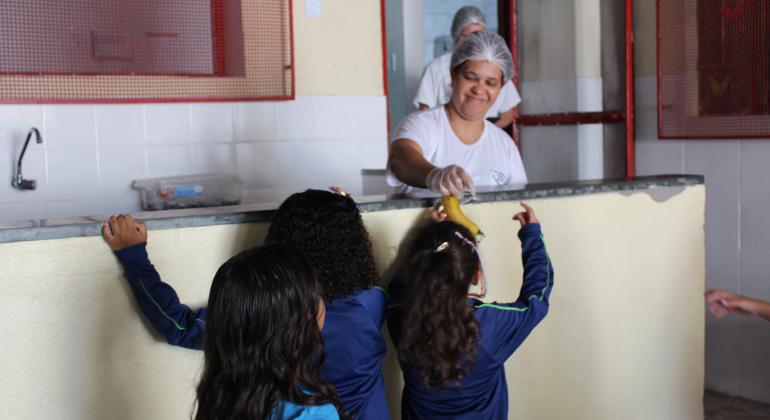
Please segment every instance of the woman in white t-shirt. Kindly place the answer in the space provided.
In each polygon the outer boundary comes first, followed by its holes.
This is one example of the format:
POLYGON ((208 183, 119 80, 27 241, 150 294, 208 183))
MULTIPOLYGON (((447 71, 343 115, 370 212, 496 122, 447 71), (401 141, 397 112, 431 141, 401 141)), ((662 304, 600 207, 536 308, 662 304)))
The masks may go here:
POLYGON ((467 35, 454 49, 451 62, 452 92, 450 101, 445 105, 408 115, 399 125, 393 133, 389 154, 387 183, 399 192, 408 193, 421 188, 426 188, 441 194, 461 196, 466 189, 473 193, 476 186, 506 186, 527 184, 527 178, 519 152, 509 135, 485 119, 485 114, 497 98, 505 81, 510 79, 513 69, 510 51, 501 37, 493 32, 479 31, 467 35))
MULTIPOLYGON (((448 103, 451 97, 451 81, 450 68, 452 52, 440 56, 429 63, 423 71, 413 103, 421 111, 448 103)), ((513 82, 508 79, 494 103, 486 112, 486 118, 494 121, 495 125, 501 128, 505 128, 513 122, 513 108, 521 102, 520 96, 513 82)), ((459 44, 466 35, 477 31, 486 30, 486 20, 484 14, 477 6, 464 6, 456 12, 453 19, 451 29, 451 35, 455 45, 459 44)))

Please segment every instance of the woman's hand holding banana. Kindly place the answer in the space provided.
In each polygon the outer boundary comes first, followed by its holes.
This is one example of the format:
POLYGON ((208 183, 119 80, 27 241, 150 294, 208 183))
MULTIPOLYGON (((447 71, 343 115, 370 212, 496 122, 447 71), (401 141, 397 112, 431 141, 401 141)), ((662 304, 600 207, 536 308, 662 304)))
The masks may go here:
POLYGON ((461 197, 466 189, 475 195, 475 189, 473 185, 473 181, 466 171, 461 167, 457 165, 450 165, 443 168, 433 168, 427 175, 425 182, 427 188, 444 196, 450 195, 461 197))

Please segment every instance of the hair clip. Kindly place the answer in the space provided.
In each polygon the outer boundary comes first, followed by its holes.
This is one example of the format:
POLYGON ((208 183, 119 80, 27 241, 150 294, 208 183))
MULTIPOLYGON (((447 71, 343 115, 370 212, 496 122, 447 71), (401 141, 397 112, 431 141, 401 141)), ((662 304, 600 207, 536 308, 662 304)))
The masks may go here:
POLYGON ((467 245, 477 254, 478 254, 478 249, 476 245, 459 232, 455 230, 454 234, 458 237, 467 245))
POLYGON ((346 197, 352 198, 349 193, 342 189, 342 188, 335 186, 330 186, 329 189, 332 192, 338 195, 340 195, 346 197))
POLYGON ((435 253, 439 253, 445 250, 449 247, 449 243, 445 241, 446 242, 443 242, 439 245, 432 251, 435 253))
POLYGON ((465 244, 469 246, 476 255, 478 259, 479 263, 479 268, 482 273, 481 285, 481 290, 478 292, 469 292, 469 296, 477 298, 483 298, 486 294, 486 277, 483 273, 484 273, 483 262, 477 246, 458 231, 455 231, 454 234, 462 240, 465 244))
POLYGON ((329 189, 332 193, 348 198, 354 203, 359 213, 362 212, 362 208, 353 198, 351 194, 339 187, 335 186, 330 186, 329 189))

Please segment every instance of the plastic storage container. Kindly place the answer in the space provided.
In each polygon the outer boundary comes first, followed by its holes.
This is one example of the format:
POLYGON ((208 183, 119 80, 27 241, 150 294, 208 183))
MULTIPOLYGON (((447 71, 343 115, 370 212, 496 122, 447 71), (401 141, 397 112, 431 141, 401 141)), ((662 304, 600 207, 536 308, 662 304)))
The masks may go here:
POLYGON ((142 209, 146 211, 234 205, 239 204, 241 199, 242 185, 241 181, 236 175, 223 173, 212 173, 206 174, 134 180, 131 187, 139 191, 142 209))

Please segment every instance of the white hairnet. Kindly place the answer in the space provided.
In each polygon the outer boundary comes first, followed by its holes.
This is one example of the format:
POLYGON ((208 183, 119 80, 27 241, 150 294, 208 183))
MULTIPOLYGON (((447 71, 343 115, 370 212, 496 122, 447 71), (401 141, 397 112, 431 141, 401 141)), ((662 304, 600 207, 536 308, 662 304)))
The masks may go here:
POLYGON ((451 28, 451 33, 452 39, 456 41, 458 36, 462 31, 466 27, 473 24, 479 24, 486 27, 485 15, 477 6, 466 6, 459 9, 454 16, 451 28))
POLYGON ((496 65, 502 70, 503 76, 503 82, 511 79, 514 71, 511 53, 503 38, 496 33, 485 31, 477 31, 466 36, 459 44, 455 46, 451 59, 451 70, 467 61, 488 61, 496 65))

